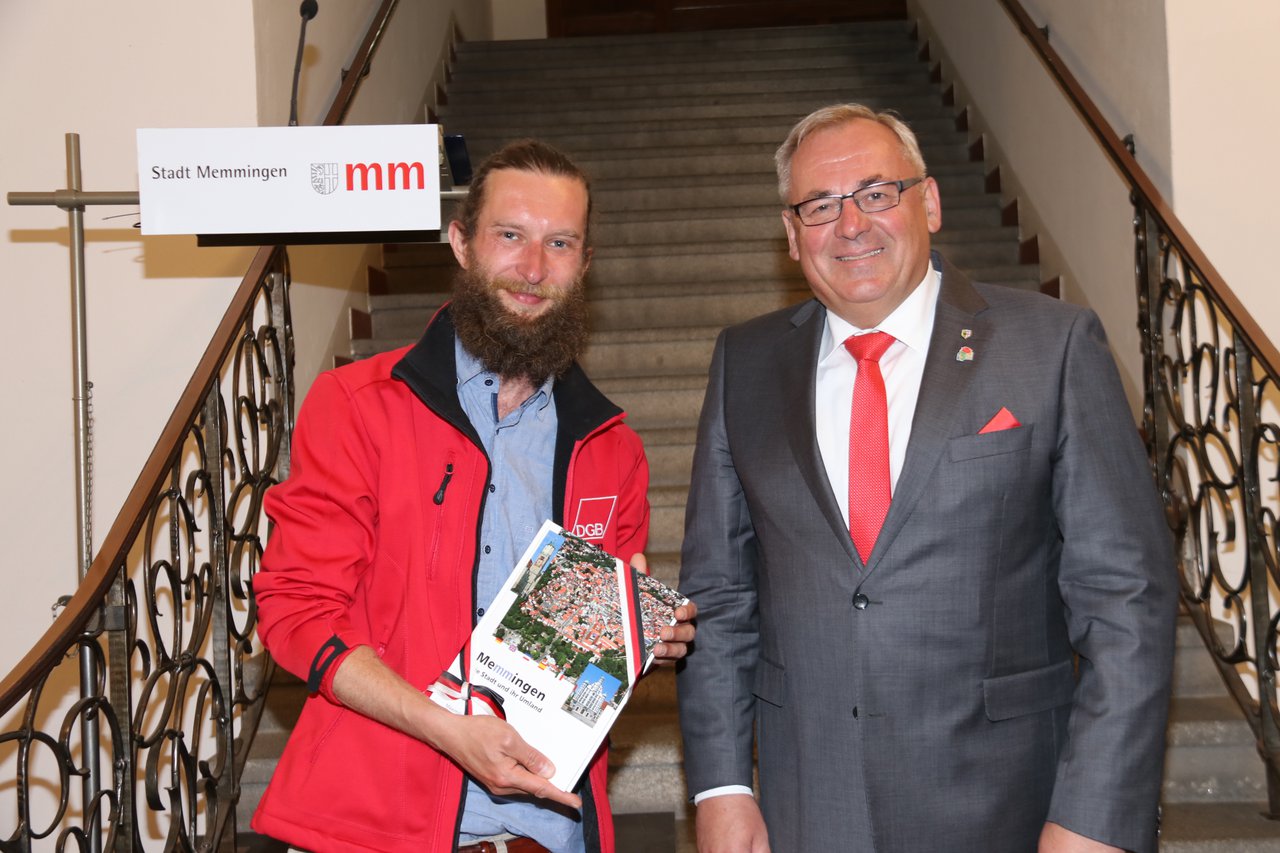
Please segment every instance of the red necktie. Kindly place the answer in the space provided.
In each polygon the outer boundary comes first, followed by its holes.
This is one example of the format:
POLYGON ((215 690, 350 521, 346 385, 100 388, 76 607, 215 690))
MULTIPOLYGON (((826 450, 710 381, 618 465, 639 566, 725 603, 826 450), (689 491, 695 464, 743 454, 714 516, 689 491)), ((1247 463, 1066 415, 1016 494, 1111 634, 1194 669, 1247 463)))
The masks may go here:
POLYGON ((878 360, 896 339, 882 331, 849 337, 843 344, 858 364, 852 399, 849 442, 849 473, 848 492, 849 522, 851 538, 864 563, 868 560, 891 501, 887 408, 886 392, 878 360))

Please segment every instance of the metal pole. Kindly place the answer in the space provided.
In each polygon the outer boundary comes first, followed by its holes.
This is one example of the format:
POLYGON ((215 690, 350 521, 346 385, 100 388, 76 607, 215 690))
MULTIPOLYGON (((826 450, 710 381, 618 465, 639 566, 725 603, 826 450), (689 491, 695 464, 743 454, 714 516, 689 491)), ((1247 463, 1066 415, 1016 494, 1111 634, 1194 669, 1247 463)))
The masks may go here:
MULTIPOLYGON (((77 447, 75 474, 77 493, 77 511, 78 579, 82 582, 92 564, 92 470, 89 402, 91 387, 87 377, 87 335, 83 206, 69 207, 71 296, 73 323, 72 327, 74 428, 77 447)), ((89 710, 81 721, 83 760, 86 775, 82 783, 83 806, 87 816, 100 789, 99 729, 96 711, 89 710)), ((66 138, 67 186, 73 193, 82 190, 79 134, 67 133, 66 138)), ((79 657, 81 698, 98 695, 96 661, 88 648, 81 647, 79 657)), ((85 829, 91 853, 99 853, 101 846, 99 818, 95 818, 85 829)))

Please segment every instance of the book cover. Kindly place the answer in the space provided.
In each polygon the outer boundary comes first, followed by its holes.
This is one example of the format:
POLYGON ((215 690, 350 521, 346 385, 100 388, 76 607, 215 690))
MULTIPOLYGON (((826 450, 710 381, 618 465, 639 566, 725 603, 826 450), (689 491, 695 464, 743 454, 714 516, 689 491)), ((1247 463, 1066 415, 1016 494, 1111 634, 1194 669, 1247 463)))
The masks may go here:
POLYGON ((638 678, 648 669, 661 626, 674 624, 674 610, 687 600, 656 580, 548 521, 526 549, 454 664, 432 689, 430 698, 458 713, 495 713, 510 722, 526 740, 556 764, 552 783, 562 790, 572 790, 624 706, 638 678))

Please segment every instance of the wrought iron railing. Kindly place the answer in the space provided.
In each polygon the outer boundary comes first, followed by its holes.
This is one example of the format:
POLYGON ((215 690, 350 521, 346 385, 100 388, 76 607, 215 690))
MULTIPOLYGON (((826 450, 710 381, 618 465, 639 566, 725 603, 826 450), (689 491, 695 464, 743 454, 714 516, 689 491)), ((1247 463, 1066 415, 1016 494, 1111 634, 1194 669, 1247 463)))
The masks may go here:
MULTIPOLYGON (((283 246, 260 248, 89 571, 45 635, 0 684, 0 766, 14 766, 12 779, 0 779, 0 853, 25 853, 32 850, 235 850, 235 806, 247 751, 257 728, 273 666, 257 641, 252 581, 266 539, 262 500, 268 488, 287 474, 294 398, 288 260, 283 246)), ((323 123, 339 125, 369 65, 398 0, 382 1, 323 123)))
POLYGON ((292 417, 292 339, 288 299, 289 273, 284 248, 261 248, 85 579, 50 630, 0 686, 0 715, 21 707, 19 725, 0 734, 0 745, 16 750, 16 823, 0 837, 0 850, 51 849, 141 849, 146 835, 161 836, 166 850, 218 849, 235 836, 234 809, 245 744, 252 740, 272 666, 254 640, 256 617, 250 586, 266 536, 261 498, 285 474, 292 417), (78 651, 96 663, 93 688, 64 709, 65 683, 78 651), (104 771, 101 783, 84 791, 93 759, 104 771))
POLYGON ((1280 554, 1280 353, 1223 280, 1082 87, 1017 0, 1000 1, 1130 187, 1135 213, 1135 265, 1144 366, 1143 428, 1153 470, 1176 542, 1183 605, 1201 634, 1229 690, 1251 725, 1266 772, 1269 816, 1280 820, 1280 722, 1276 678, 1280 660, 1280 554))

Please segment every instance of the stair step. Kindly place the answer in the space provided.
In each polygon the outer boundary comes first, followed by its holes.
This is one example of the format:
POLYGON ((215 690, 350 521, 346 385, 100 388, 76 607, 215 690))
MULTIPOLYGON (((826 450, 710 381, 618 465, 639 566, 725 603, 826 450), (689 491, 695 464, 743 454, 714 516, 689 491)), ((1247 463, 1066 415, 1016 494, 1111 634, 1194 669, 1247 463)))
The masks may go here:
MULTIPOLYGON (((595 184, 625 179, 647 178, 674 181, 696 176, 733 175, 749 179, 753 175, 762 175, 767 184, 775 175, 774 156, 775 146, 755 145, 719 146, 700 146, 698 150, 666 151, 658 150, 643 156, 635 148, 628 152, 631 156, 618 156, 621 152, 569 151, 595 184)), ((982 164, 970 161, 966 146, 954 146, 946 151, 946 156, 927 159, 934 177, 970 177, 965 186, 980 192, 984 178, 982 164)))
POLYGON ((526 40, 461 42, 457 46, 459 64, 472 59, 484 67, 498 67, 504 62, 552 63, 561 58, 565 64, 597 61, 606 67, 630 57, 640 61, 664 60, 682 55, 697 57, 723 50, 763 52, 767 53, 788 50, 811 54, 818 48, 855 48, 860 55, 880 55, 901 58, 910 53, 909 30, 903 21, 814 26, 750 28, 746 29, 616 36, 596 36, 526 40))
MULTIPOLYGON (((1174 662, 1173 689, 1174 695, 1181 697, 1222 697, 1226 689, 1223 679, 1213 661, 1212 656, 1194 623, 1188 615, 1179 615, 1177 627, 1177 651, 1174 662)), ((1227 650, 1234 645, 1234 630, 1230 624, 1216 619, 1213 624, 1219 646, 1227 650)))
POLYGON ((673 713, 652 714, 634 713, 629 706, 616 723, 610 734, 610 752, 609 791, 611 806, 619 814, 660 811, 681 813, 685 808, 687 797, 682 765, 682 750, 678 722, 673 713))
MULTIPOLYGON (((726 176, 686 176, 668 185, 659 185, 655 180, 615 179, 593 183, 593 198, 598 209, 605 211, 628 211, 633 218, 640 211, 657 210, 675 218, 679 211, 688 211, 684 216, 700 218, 710 202, 719 205, 722 210, 741 210, 745 208, 769 208, 776 214, 781 210, 774 173, 761 172, 749 178, 726 176)), ((1000 204, 999 196, 985 193, 982 176, 959 176, 939 182, 943 208, 943 220, 946 224, 957 208, 981 208, 994 212, 998 223, 1000 204)), ((606 221, 623 214, 609 214, 606 221)))
MULTIPOLYGON (((777 250, 786 251, 785 233, 779 206, 771 209, 762 207, 749 215, 727 215, 719 217, 694 218, 689 215, 645 221, 598 221, 593 229, 593 238, 597 244, 597 251, 606 255, 622 253, 622 247, 641 246, 660 247, 665 250, 684 251, 676 248, 684 244, 700 245, 711 242, 740 241, 773 241, 777 250)), ((1003 257, 1016 255, 1019 235, 1016 227, 950 227, 949 210, 944 218, 948 226, 933 242, 935 247, 953 252, 968 246, 982 245, 1003 257)))
POLYGON ((1162 800, 1167 803, 1218 801, 1250 801, 1265 798, 1265 776, 1262 762, 1257 753, 1252 733, 1233 700, 1225 696, 1210 697, 1178 697, 1171 702, 1162 800))
MULTIPOLYGON (((785 115, 773 117, 727 117, 687 118, 679 121, 662 119, 640 122, 624 122, 611 125, 584 127, 576 124, 558 127, 548 127, 538 134, 544 140, 570 151, 622 150, 626 149, 680 151, 686 147, 756 143, 775 147, 782 142, 794 121, 794 117, 785 115)), ((923 147, 956 143, 955 118, 949 114, 932 117, 913 117, 909 122, 923 147)), ((449 132, 463 132, 470 152, 495 150, 516 135, 510 127, 451 127, 449 132)))
POLYGON ((1266 819, 1266 802, 1250 802, 1196 803, 1180 803, 1166 806, 1163 814, 1160 853, 1273 853, 1280 850, 1280 822, 1266 819))
MULTIPOLYGON (((657 104, 632 105, 603 101, 552 108, 539 104, 510 104, 497 111, 486 105, 444 104, 437 109, 441 121, 454 132, 472 132, 475 128, 519 126, 520 132, 537 135, 540 128, 562 126, 568 123, 590 126, 629 121, 674 121, 710 118, 738 118, 756 116, 790 117, 793 121, 833 101, 830 91, 820 90, 773 93, 671 98, 657 104)), ((909 96, 899 95, 884 97, 869 93, 861 101, 876 109, 897 109, 909 122, 921 117, 942 117, 952 114, 934 92, 909 96)))
MULTIPOLYGON (((782 227, 780 220, 781 204, 775 190, 768 202, 751 205, 746 204, 712 208, 703 206, 686 205, 678 210, 662 208, 638 208, 601 211, 595 215, 594 227, 603 232, 624 224, 653 223, 669 223, 677 231, 680 225, 695 226, 699 223, 718 219, 733 218, 770 223, 780 231, 782 227)), ((981 232, 999 231, 1006 229, 1001 224, 1001 212, 998 196, 984 194, 980 196, 946 197, 944 213, 945 228, 934 236, 934 244, 942 245, 957 241, 954 236, 972 229, 981 232)), ((1011 236, 1017 235, 1017 228, 1007 228, 1011 236)), ((715 197, 704 194, 704 202, 715 197)), ((611 237, 611 243, 622 244, 611 237)), ((626 229, 620 227, 616 229, 625 233, 626 229)))
POLYGON ((818 80, 810 69, 797 69, 786 72, 771 70, 766 60, 750 72, 730 71, 701 75, 694 79, 677 71, 650 77, 556 79, 552 82, 540 75, 531 75, 526 69, 495 79, 489 74, 487 79, 459 77, 451 84, 451 95, 456 98, 465 94, 467 104, 503 106, 515 103, 539 103, 557 106, 624 100, 657 101, 690 97, 758 95, 796 91, 873 92, 882 97, 893 97, 905 93, 913 95, 928 83, 928 70, 921 65, 906 65, 868 72, 856 67, 824 71, 818 80))

